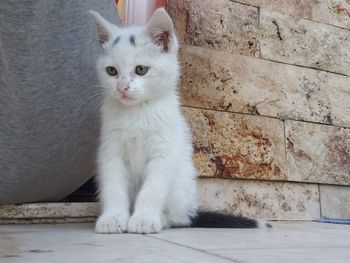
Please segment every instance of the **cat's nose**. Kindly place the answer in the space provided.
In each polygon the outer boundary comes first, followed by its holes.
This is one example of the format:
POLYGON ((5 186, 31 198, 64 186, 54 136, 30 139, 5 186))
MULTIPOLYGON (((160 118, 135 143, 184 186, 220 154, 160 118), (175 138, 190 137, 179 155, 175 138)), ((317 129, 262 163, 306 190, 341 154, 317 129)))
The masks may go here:
POLYGON ((121 92, 125 92, 126 91, 130 88, 129 87, 128 85, 121 85, 123 86, 118 86, 118 90, 121 92))

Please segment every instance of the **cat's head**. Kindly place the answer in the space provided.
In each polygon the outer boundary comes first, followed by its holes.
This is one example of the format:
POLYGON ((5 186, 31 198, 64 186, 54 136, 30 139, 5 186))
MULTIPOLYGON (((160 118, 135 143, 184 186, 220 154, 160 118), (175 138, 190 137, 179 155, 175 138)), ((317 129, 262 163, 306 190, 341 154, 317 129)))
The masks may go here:
POLYGON ((177 57, 178 43, 174 31, 174 27, 170 17, 164 9, 157 9, 145 27, 134 27, 122 28, 108 22, 97 13, 93 11, 90 11, 96 22, 101 50, 97 63, 97 67, 100 83, 107 90, 108 96, 112 97, 124 105, 136 105, 146 102, 146 103, 161 99, 175 92, 179 73, 179 69, 177 57))

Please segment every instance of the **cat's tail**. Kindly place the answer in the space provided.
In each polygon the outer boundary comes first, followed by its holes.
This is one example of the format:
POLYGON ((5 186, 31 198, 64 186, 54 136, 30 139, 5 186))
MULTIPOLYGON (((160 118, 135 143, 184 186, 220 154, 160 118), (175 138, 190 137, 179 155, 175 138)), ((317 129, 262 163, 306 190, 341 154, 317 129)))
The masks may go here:
POLYGON ((190 227, 207 228, 271 228, 272 226, 270 223, 260 220, 251 219, 243 217, 235 216, 219 212, 205 211, 198 211, 196 215, 191 219, 191 223, 190 227))

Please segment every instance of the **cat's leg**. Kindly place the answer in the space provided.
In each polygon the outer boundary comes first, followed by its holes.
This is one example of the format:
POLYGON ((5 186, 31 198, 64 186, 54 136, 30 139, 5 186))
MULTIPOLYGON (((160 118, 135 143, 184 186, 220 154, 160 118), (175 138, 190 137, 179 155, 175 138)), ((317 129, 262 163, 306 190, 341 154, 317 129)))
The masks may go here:
POLYGON ((102 205, 102 213, 96 222, 95 231, 101 233, 121 233, 126 231, 129 217, 128 179, 128 173, 122 158, 102 158, 99 169, 100 174, 99 176, 101 192, 100 197, 102 205))
POLYGON ((158 233, 163 227, 163 210, 166 199, 167 198, 171 175, 173 172, 168 161, 163 158, 155 158, 150 161, 146 167, 144 174, 145 177, 144 182, 136 198, 133 214, 129 220, 128 225, 128 232, 135 233, 158 233))
POLYGON ((175 179, 171 186, 165 207, 164 219, 166 223, 165 224, 166 227, 185 227, 191 225, 191 219, 196 216, 197 208, 197 187, 195 170, 191 163, 183 166, 177 173, 174 177, 175 179))

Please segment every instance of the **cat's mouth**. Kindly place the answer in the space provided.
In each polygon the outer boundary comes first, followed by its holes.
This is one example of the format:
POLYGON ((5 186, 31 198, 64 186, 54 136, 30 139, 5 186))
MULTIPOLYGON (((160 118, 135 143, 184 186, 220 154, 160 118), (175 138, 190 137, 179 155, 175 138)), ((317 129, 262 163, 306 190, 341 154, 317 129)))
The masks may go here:
POLYGON ((128 92, 121 92, 119 91, 115 93, 114 94, 113 98, 114 97, 118 100, 123 104, 128 105, 134 105, 138 103, 139 102, 139 98, 133 94, 131 94, 128 92))
POLYGON ((123 100, 136 100, 134 98, 126 94, 121 94, 121 95, 120 99, 123 100))
POLYGON ((137 99, 125 93, 121 94, 119 94, 119 99, 121 102, 126 104, 133 103, 136 101, 137 101, 137 99))

